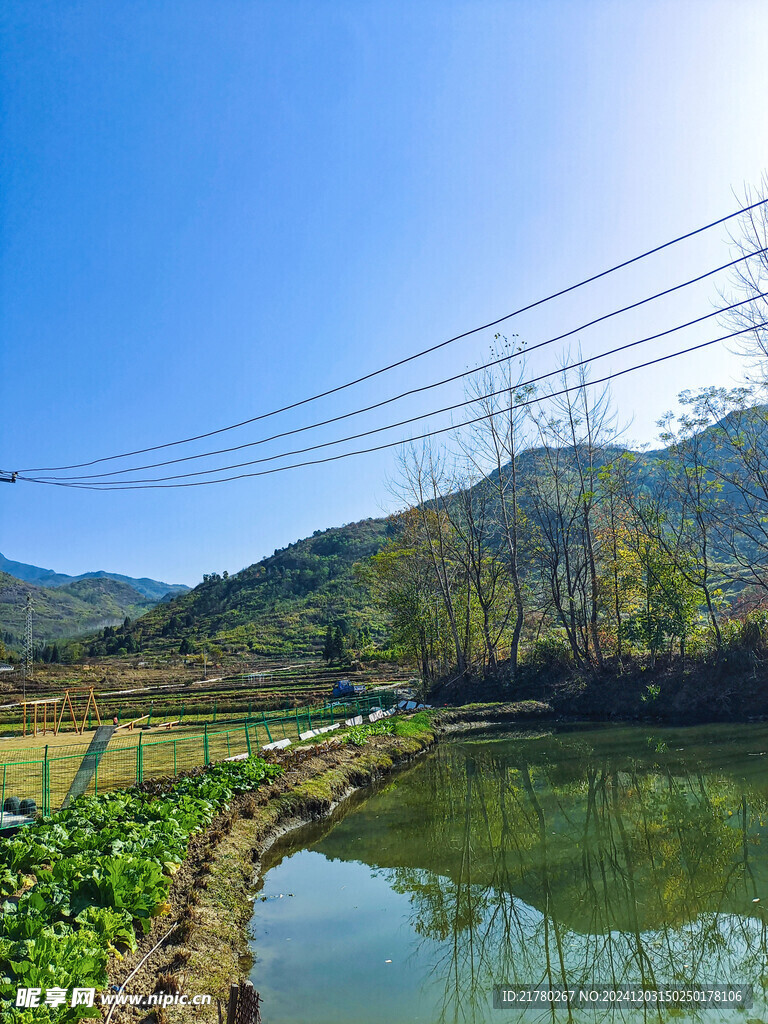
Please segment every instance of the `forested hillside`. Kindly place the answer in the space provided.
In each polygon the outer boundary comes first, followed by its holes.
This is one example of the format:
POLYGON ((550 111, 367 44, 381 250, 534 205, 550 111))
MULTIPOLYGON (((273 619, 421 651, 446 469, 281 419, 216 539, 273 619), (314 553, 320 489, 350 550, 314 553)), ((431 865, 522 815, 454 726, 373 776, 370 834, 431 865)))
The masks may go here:
POLYGON ((191 653, 205 647, 272 655, 316 654, 321 651, 328 626, 338 627, 354 647, 366 643, 369 636, 381 642, 385 639, 387 616, 383 610, 373 605, 367 590, 358 583, 353 566, 372 557, 393 533, 393 526, 385 519, 372 519, 318 532, 231 576, 213 574, 188 593, 155 607, 127 630, 110 631, 90 643, 89 649, 94 655, 143 651, 171 653, 191 653))
POLYGON ((86 645, 92 656, 140 652, 187 655, 200 652, 286 656, 322 653, 331 630, 350 653, 402 657, 421 666, 422 675, 437 678, 456 667, 484 669, 525 656, 597 668, 608 658, 722 644, 731 603, 750 594, 757 603, 768 586, 768 484, 759 492, 764 467, 767 407, 735 408, 730 398, 709 393, 676 422, 664 423, 661 436, 667 446, 652 452, 634 452, 621 447, 599 421, 601 406, 591 406, 585 394, 578 414, 537 424, 541 443, 518 450, 508 442, 513 432, 498 433, 497 465, 478 475, 475 455, 449 458, 445 452, 413 454, 403 473, 413 499, 406 511, 391 519, 372 519, 316 533, 231 576, 213 574, 191 591, 153 609, 128 628, 107 629, 86 645))

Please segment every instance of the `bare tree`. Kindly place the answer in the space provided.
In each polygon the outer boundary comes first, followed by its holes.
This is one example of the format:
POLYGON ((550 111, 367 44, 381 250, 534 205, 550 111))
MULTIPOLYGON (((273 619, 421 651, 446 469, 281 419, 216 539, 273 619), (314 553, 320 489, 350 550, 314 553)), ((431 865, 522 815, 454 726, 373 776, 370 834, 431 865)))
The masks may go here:
POLYGON ((723 581, 721 571, 714 554, 714 541, 718 521, 721 516, 721 486, 712 476, 712 444, 705 430, 709 424, 707 416, 682 414, 675 423, 669 413, 661 422, 661 438, 667 449, 667 457, 658 469, 657 486, 667 513, 659 539, 669 558, 673 560, 681 576, 701 593, 716 640, 717 651, 721 649, 722 641, 716 606, 716 597, 719 586, 723 581))
POLYGON ((486 488, 494 493, 497 523, 506 555, 506 566, 514 604, 507 614, 512 623, 510 642, 510 662, 513 680, 517 674, 520 643, 525 615, 524 590, 521 575, 520 533, 526 522, 520 506, 519 453, 528 446, 529 422, 526 409, 521 404, 532 397, 533 389, 523 383, 525 374, 525 360, 518 358, 513 365, 512 359, 521 354, 522 348, 515 349, 505 338, 497 334, 493 357, 500 358, 506 351, 510 358, 491 371, 486 371, 470 382, 470 394, 476 398, 476 404, 472 406, 472 416, 480 415, 484 417, 473 429, 470 442, 462 441, 465 454, 477 471, 487 476, 486 488))
POLYGON ((470 619, 467 623, 467 633, 471 633, 471 615, 473 602, 478 604, 480 624, 488 667, 493 669, 497 666, 499 644, 507 628, 512 608, 506 599, 507 589, 506 561, 500 548, 495 521, 493 497, 482 479, 469 478, 453 492, 441 498, 444 512, 452 525, 457 539, 456 556, 464 567, 468 585, 466 606, 470 619))
POLYGON ((602 667, 604 661, 598 626, 601 606, 601 592, 598 573, 599 552, 596 526, 601 496, 600 470, 618 450, 614 414, 607 388, 595 394, 590 392, 588 379, 582 366, 574 377, 564 370, 557 389, 564 393, 554 397, 545 410, 534 417, 541 441, 540 471, 534 474, 535 507, 544 545, 543 559, 558 616, 567 634, 575 659, 602 667))
POLYGON ((455 649, 457 671, 462 675, 466 673, 468 665, 467 652, 468 639, 467 610, 469 599, 466 595, 466 566, 456 559, 452 544, 452 526, 443 497, 452 492, 452 477, 443 451, 436 451, 426 442, 420 451, 412 447, 401 455, 402 482, 401 492, 418 514, 424 540, 433 570, 438 593, 441 599, 455 649), (460 589, 464 583, 464 601, 461 600, 460 589))
POLYGON ((727 562, 723 572, 733 582, 768 591, 768 410, 765 387, 755 385, 733 389, 711 388, 683 397, 697 422, 714 424, 709 431, 711 450, 708 457, 710 477, 720 485, 720 499, 715 510, 718 544, 727 562))
POLYGON ((730 235, 731 243, 737 254, 745 258, 732 269, 729 292, 721 295, 727 305, 742 299, 751 300, 723 315, 723 320, 730 330, 745 331, 739 348, 748 357, 764 382, 768 376, 768 299, 768 289, 768 172, 766 172, 757 187, 746 187, 742 204, 754 207, 745 210, 737 222, 738 226, 730 235), (762 205, 753 206, 762 201, 762 205))

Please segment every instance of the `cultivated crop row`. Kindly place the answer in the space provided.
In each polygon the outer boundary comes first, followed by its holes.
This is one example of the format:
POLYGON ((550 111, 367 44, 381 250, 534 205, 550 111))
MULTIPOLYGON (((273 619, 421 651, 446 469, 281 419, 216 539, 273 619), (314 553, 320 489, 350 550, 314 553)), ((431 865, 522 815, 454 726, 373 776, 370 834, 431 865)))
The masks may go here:
POLYGON ((0 893, 6 898, 0 918, 0 995, 3 1020, 17 1024, 67 1024, 87 1014, 82 1007, 22 1009, 14 1005, 17 990, 81 987, 103 989, 107 983, 106 965, 110 954, 136 949, 137 936, 149 930, 152 918, 168 909, 167 898, 172 878, 184 859, 190 837, 205 828, 235 795, 251 790, 280 774, 282 769, 254 756, 242 761, 213 765, 204 772, 179 779, 169 794, 155 796, 135 790, 81 798, 70 807, 25 828, 0 847, 0 893))

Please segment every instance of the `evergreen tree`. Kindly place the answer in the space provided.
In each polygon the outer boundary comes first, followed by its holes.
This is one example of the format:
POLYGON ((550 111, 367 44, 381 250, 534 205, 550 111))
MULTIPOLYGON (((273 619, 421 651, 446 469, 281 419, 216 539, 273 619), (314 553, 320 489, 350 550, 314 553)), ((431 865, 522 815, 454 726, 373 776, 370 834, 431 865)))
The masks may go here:
POLYGON ((339 661, 343 661, 346 651, 345 636, 340 626, 338 625, 334 628, 332 641, 333 651, 333 660, 339 661))
POLYGON ((333 660, 334 654, 334 640, 332 626, 328 624, 324 643, 322 655, 325 661, 329 663, 333 660))

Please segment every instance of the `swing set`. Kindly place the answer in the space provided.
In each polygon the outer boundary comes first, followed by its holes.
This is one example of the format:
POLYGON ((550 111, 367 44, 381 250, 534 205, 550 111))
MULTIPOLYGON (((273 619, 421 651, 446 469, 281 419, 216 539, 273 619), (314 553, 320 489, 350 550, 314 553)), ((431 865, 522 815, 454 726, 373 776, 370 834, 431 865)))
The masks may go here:
POLYGON ((68 708, 76 732, 81 735, 85 729, 89 714, 92 710, 100 726, 102 722, 93 686, 87 689, 66 689, 63 697, 21 701, 22 711, 22 736, 29 734, 36 737, 40 731, 45 736, 49 730, 56 736, 61 727, 65 712, 68 708), (73 693, 76 697, 88 694, 81 721, 79 723, 71 697, 73 693), (49 707, 51 711, 51 719, 49 727, 49 707))

